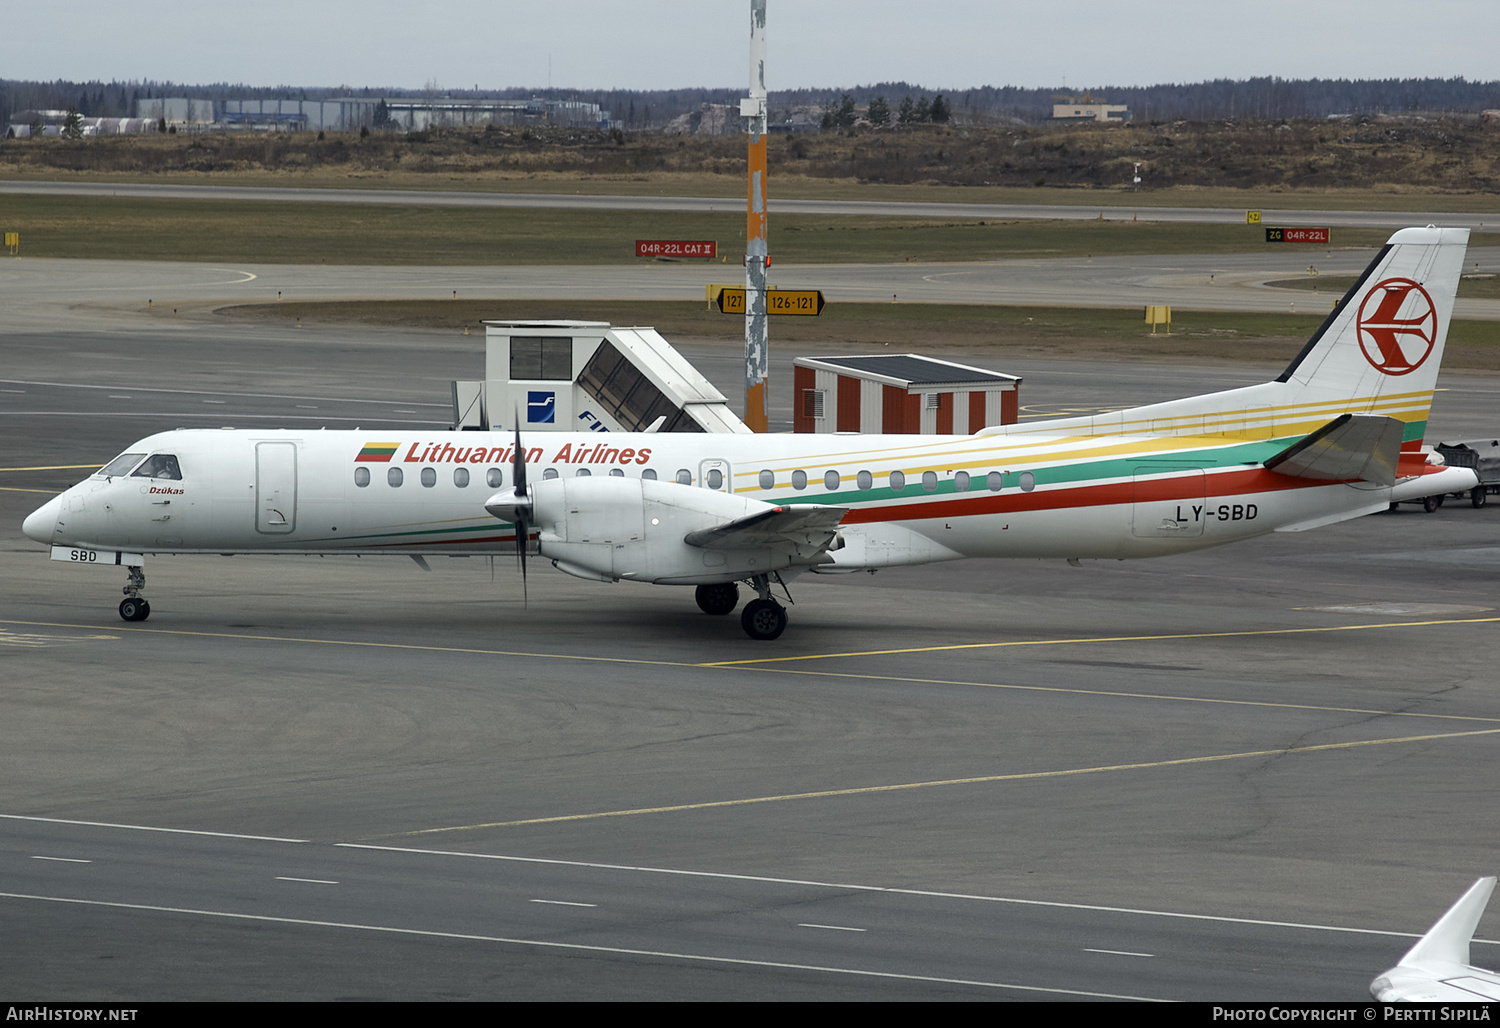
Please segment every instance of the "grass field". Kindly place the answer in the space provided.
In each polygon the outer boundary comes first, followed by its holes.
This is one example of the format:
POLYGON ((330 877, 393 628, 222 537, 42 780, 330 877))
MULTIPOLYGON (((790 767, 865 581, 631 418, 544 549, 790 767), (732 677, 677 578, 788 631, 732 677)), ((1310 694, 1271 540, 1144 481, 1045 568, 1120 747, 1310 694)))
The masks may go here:
MULTIPOLYGON (((1266 284, 1278 287, 1323 293, 1332 296, 1339 296, 1346 292, 1356 281, 1356 276, 1321 275, 1274 281, 1266 284)), ((1459 298, 1500 299, 1500 277, 1491 274, 1486 276, 1461 278, 1457 292, 1459 298)))
MULTIPOLYGON (((1217 312, 1174 312, 1173 332, 1152 334, 1139 309, 1113 310, 1007 306, 854 303, 830 305, 818 318, 775 318, 770 326, 773 345, 796 346, 800 351, 964 353, 1010 357, 1047 357, 1071 359, 1193 361, 1289 361, 1321 323, 1324 315, 1217 312)), ((484 320, 573 318, 655 327, 671 340, 743 345, 743 319, 709 311, 703 302, 661 301, 590 301, 536 299, 254 304, 220 308, 220 315, 292 323, 318 321, 482 333, 484 320)), ((1446 366, 1500 371, 1500 323, 1453 322, 1446 366)))
MULTIPOLYGON (((1049 205, 1150 210, 1155 207, 1316 210, 1419 211, 1462 213, 1494 213, 1500 226, 1500 196, 1487 193, 1455 194, 1409 187, 1378 189, 1252 189, 1210 186, 1179 186, 1157 189, 984 186, 953 186, 928 183, 894 184, 773 172, 768 181, 772 198, 949 203, 1049 205)), ((466 173, 334 170, 231 172, 76 172, 53 169, 2 169, 0 177, 13 180, 308 188, 646 196, 743 197, 746 187, 743 173, 659 172, 648 174, 592 174, 561 172, 466 173)))
MULTIPOLYGON (((776 197, 1094 205, 1441 211, 1500 214, 1500 166, 1491 131, 1468 119, 1386 119, 1141 123, 1127 125, 964 125, 809 133, 772 137, 769 148, 769 195, 776 197), (1139 164, 1147 187, 1133 192, 1127 186, 1139 164)), ((746 161, 745 137, 642 132, 611 133, 560 126, 490 126, 483 129, 427 130, 405 134, 205 133, 0 141, 0 177, 112 182, 166 182, 404 189, 744 196, 746 161)))
MULTIPOLYGON (((22 256, 261 263, 396 264, 464 265, 633 263, 636 238, 715 239, 727 262, 737 263, 744 244, 744 217, 737 213, 710 213, 476 208, 7 195, 0 207, 0 230, 20 233, 22 256)), ((1137 254, 1262 252, 1266 245, 1259 226, 1093 221, 1013 221, 786 215, 771 219, 772 257, 787 263, 884 263, 905 261, 977 261, 1010 258, 1137 254)), ((1390 235, 1384 230, 1339 229, 1334 238, 1339 247, 1377 247, 1390 235)))

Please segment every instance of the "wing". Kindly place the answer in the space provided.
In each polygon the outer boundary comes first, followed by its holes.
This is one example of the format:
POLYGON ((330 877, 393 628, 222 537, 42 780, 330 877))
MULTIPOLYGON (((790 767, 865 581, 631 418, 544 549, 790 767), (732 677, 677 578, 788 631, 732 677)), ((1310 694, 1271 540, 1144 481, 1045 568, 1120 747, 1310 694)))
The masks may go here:
POLYGON ((716 526, 689 532, 684 539, 687 544, 702 548, 724 550, 790 546, 804 559, 839 548, 838 525, 848 508, 834 506, 801 504, 793 506, 774 506, 716 526))

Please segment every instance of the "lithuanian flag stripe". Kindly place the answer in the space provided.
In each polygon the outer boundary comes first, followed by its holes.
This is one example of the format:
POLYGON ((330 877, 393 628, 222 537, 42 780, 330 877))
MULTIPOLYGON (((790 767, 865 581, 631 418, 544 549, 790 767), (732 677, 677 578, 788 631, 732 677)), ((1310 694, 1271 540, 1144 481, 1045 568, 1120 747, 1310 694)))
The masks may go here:
POLYGON ((396 452, 399 446, 398 442, 370 442, 365 444, 356 458, 356 462, 388 462, 396 452))

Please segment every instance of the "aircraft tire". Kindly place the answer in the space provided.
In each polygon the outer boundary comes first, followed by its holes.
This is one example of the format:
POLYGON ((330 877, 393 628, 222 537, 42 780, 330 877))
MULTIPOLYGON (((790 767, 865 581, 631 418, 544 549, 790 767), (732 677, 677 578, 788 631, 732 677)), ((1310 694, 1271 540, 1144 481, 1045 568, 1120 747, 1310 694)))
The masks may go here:
POLYGON ((750 638, 760 640, 774 640, 782 634, 788 624, 788 618, 784 607, 772 600, 756 599, 747 604, 743 610, 741 620, 743 629, 750 638))
POLYGON ((696 603, 704 613, 712 615, 726 615, 732 612, 738 604, 738 587, 736 583, 727 583, 707 584, 697 586, 695 592, 696 603))
POLYGON ((1430 496, 1423 499, 1422 503, 1424 511, 1428 513, 1435 512, 1441 505, 1441 498, 1430 496))
POLYGON ((119 613, 123 620, 130 622, 144 621, 150 616, 150 604, 143 599, 128 597, 119 604, 119 613))

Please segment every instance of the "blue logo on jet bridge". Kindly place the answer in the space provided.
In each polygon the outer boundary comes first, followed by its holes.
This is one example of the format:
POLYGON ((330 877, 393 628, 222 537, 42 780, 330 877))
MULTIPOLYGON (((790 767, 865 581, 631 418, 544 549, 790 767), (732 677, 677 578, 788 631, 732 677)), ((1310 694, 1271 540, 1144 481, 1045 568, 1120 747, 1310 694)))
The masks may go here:
POLYGON ((555 393, 551 391, 528 391, 527 422, 534 424, 549 424, 554 422, 555 412, 555 393))

